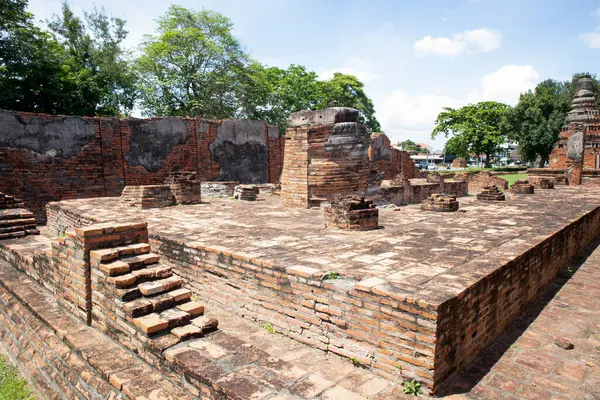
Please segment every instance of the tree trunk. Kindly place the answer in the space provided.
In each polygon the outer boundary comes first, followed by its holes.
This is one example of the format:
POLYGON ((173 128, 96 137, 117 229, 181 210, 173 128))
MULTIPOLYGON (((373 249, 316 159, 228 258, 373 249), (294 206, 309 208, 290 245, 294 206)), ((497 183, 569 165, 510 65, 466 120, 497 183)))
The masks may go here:
POLYGON ((484 155, 486 156, 485 161, 485 166, 486 168, 490 168, 490 155, 491 154, 487 153, 484 155))
POLYGON ((538 164, 538 168, 543 168, 545 164, 548 160, 549 156, 547 155, 540 155, 540 160, 538 164))

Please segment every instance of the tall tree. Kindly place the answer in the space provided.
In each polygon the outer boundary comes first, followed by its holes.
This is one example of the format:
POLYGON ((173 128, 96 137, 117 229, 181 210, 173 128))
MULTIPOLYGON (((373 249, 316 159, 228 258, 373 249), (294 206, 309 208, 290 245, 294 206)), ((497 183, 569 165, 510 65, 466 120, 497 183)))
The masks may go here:
POLYGON ((22 111, 54 113, 66 111, 61 106, 70 86, 69 82, 65 80, 62 65, 64 58, 64 52, 60 45, 48 34, 37 27, 33 23, 33 16, 26 11, 27 0, 5 0, 0 3, 0 108, 22 111))
POLYGON ((543 167, 548 160, 554 146, 558 139, 561 128, 564 124, 566 115, 570 107, 569 85, 549 79, 538 84, 534 90, 521 94, 518 104, 507 112, 501 124, 501 129, 509 138, 518 142, 519 152, 525 161, 535 161, 539 156, 539 167, 543 167))
POLYGON ((239 94, 240 106, 240 112, 238 116, 267 121, 285 130, 289 115, 294 112, 309 109, 315 110, 331 106, 350 107, 358 109, 359 113, 359 121, 367 125, 369 133, 380 130, 380 125, 376 118, 372 101, 363 90, 363 83, 354 76, 335 73, 331 80, 319 80, 317 73, 307 70, 304 66, 292 65, 287 69, 283 69, 275 67, 266 67, 254 62, 245 68, 239 94))
POLYGON ((232 32, 233 25, 228 18, 216 12, 203 10, 198 12, 172 5, 165 14, 158 19, 158 28, 155 35, 146 36, 141 48, 142 54, 137 63, 137 70, 140 76, 141 104, 146 115, 202 115, 206 117, 219 119, 232 117, 238 110, 237 93, 242 82, 240 78, 247 60, 247 56, 232 32))
POLYGON ((239 98, 240 104, 240 112, 238 116, 252 119, 263 120, 271 124, 279 126, 282 131, 286 129, 288 116, 294 112, 309 109, 318 109, 324 103, 321 84, 318 80, 317 74, 299 65, 292 65, 286 70, 276 67, 265 67, 253 61, 245 70, 243 84, 240 88, 239 98))
POLYGON ((483 154, 486 156, 486 166, 490 165, 491 157, 497 150, 500 144, 504 143, 506 138, 499 126, 505 113, 509 106, 505 104, 491 101, 487 101, 474 104, 470 104, 459 109, 445 108, 438 116, 435 122, 435 126, 432 132, 432 138, 443 133, 447 137, 451 135, 461 139, 455 139, 456 142, 466 146, 466 153, 483 154))
POLYGON ((128 33, 125 27, 125 21, 119 18, 108 17, 104 10, 94 9, 90 12, 84 12, 84 20, 74 15, 67 3, 63 3, 61 16, 55 15, 48 25, 65 49, 66 57, 63 67, 66 74, 65 80, 72 84, 63 107, 68 109, 70 114, 81 115, 118 115, 122 112, 127 112, 133 108, 136 92, 136 78, 122 44, 128 33))
POLYGON ((332 104, 354 108, 359 111, 359 122, 365 123, 371 132, 377 132, 381 130, 380 124, 375 117, 375 109, 372 101, 364 92, 364 85, 359 79, 352 75, 339 73, 335 73, 331 80, 322 82, 323 89, 321 91, 323 98, 318 107, 324 108, 332 104))

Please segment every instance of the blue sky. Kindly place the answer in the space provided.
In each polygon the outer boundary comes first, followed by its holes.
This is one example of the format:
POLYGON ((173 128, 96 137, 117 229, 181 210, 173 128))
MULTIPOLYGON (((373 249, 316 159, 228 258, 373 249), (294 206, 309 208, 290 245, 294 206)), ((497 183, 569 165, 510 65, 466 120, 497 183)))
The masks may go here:
MULTIPOLYGON (((291 63, 302 64, 326 78, 336 71, 355 74, 365 83, 367 94, 374 100, 377 116, 384 130, 393 141, 409 139, 443 148, 445 138, 431 139, 430 134, 436 116, 443 106, 459 107, 470 102, 493 100, 515 105, 520 92, 533 88, 540 81, 548 78, 567 79, 575 72, 596 72, 600 61, 600 5, 597 1, 579 0, 377 0, 365 1, 301 0, 213 0, 203 1, 181 0, 175 3, 191 9, 211 9, 223 13, 233 21, 235 35, 254 58, 266 64, 286 67, 291 63)), ((126 19, 130 34, 126 45, 135 48, 144 34, 153 32, 155 19, 167 10, 170 2, 161 0, 68 0, 75 12, 95 6, 102 7, 111 15, 126 19)), ((31 10, 39 21, 59 12, 61 0, 29 0, 31 10)))

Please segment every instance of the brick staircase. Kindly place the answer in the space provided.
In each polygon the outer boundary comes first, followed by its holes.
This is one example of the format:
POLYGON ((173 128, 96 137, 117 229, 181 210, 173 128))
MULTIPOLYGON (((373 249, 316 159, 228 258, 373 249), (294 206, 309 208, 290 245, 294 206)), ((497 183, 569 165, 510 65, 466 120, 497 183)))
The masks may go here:
POLYGON ((169 333, 179 340, 203 336, 217 327, 219 321, 204 315, 204 306, 192 299, 192 291, 182 288, 183 280, 174 274, 171 267, 160 263, 160 256, 150 252, 150 244, 138 243, 114 248, 95 250, 90 251, 90 263, 92 270, 94 292, 98 291, 100 295, 94 307, 98 305, 102 308, 101 312, 105 318, 123 326, 113 319, 123 320, 139 332, 148 337, 169 333))
POLYGON ((14 197, 1 192, 0 193, 0 240, 13 238, 22 237, 28 234, 38 234, 40 233, 36 226, 36 222, 33 213, 23 208, 25 207, 23 201, 14 197))

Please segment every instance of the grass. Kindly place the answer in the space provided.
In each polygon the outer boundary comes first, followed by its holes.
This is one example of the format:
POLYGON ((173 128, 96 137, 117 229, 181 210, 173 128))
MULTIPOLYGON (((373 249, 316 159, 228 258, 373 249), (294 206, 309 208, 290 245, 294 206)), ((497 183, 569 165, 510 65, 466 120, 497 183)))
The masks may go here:
POLYGON ((277 332, 276 331, 274 327, 270 324, 266 324, 262 326, 269 334, 273 334, 277 332))
POLYGON ((497 177, 502 178, 508 181, 510 187, 516 180, 524 180, 528 179, 528 174, 526 173, 520 173, 518 174, 517 174, 496 175, 497 177))
POLYGON ((27 383, 20 375, 18 371, 7 359, 3 354, 0 354, 0 399, 20 400, 33 399, 33 397, 27 383))

